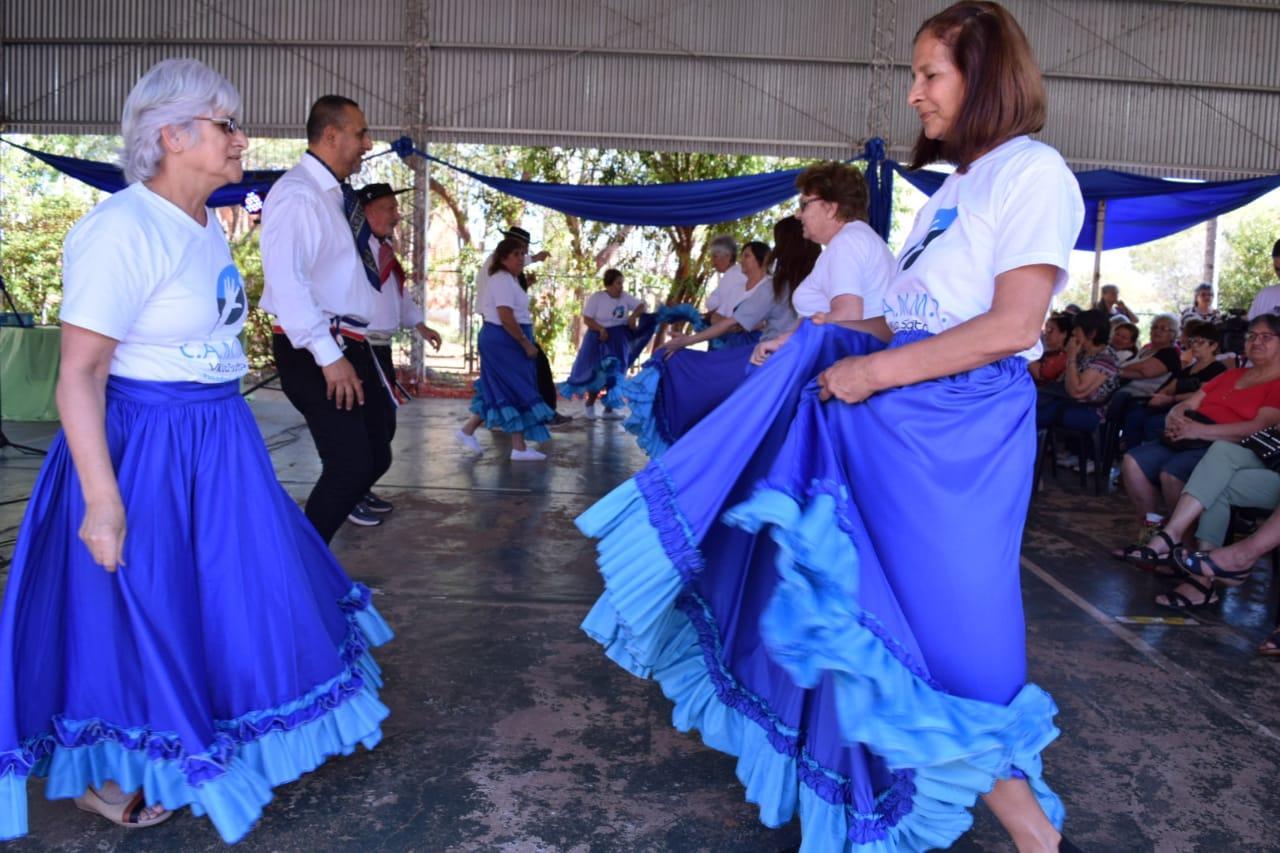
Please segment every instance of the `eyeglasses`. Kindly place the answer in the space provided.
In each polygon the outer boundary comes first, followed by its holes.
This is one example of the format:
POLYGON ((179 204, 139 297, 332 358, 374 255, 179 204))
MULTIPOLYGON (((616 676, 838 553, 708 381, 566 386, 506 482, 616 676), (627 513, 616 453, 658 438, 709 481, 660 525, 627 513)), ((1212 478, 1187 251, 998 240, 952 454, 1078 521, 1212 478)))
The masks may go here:
POLYGON ((1206 346, 1210 344, 1209 340, 1199 337, 1190 337, 1187 342, 1188 346, 1193 347, 1202 346, 1206 346))
POLYGON ((802 196, 799 201, 798 209, 800 213, 803 213, 809 204, 816 202, 823 201, 820 197, 812 197, 806 198, 802 196))
POLYGON ((195 116, 196 119, 208 121, 221 127, 229 137, 239 133, 247 133, 245 128, 238 120, 233 117, 218 118, 202 116, 195 116))
POLYGON ((1248 332, 1244 337, 1245 343, 1250 343, 1256 341, 1263 343, 1280 336, 1276 334, 1267 332, 1248 332))

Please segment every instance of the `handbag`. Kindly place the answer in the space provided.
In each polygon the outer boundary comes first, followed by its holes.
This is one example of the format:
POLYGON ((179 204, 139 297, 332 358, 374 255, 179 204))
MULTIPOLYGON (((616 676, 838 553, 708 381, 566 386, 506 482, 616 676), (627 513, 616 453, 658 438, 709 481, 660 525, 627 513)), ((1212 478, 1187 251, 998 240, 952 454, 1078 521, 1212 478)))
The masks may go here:
MULTIPOLYGON (((1167 447, 1177 452, 1206 449, 1213 443, 1213 439, 1181 439, 1174 441, 1169 439, 1166 435, 1162 435, 1161 442, 1167 447)), ((1188 410, 1183 414, 1190 420, 1205 424, 1215 424, 1213 420, 1197 410, 1188 410)))
POLYGON ((1242 439, 1240 445, 1255 453, 1266 467, 1274 471, 1280 471, 1280 425, 1273 425, 1251 434, 1242 439))

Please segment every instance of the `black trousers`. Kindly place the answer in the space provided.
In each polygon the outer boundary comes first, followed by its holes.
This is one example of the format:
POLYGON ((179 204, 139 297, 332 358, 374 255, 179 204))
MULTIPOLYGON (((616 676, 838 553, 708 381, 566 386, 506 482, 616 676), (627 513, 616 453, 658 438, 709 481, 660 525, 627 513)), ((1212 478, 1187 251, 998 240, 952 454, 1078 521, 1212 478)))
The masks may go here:
MULTIPOLYGON (((394 387, 396 377, 392 355, 392 348, 390 344, 383 345, 371 344, 374 355, 382 369, 384 375, 389 383, 394 387)), ((388 399, 388 441, 393 440, 396 430, 396 407, 388 399)))
POLYGON ((353 366, 363 385, 365 405, 357 405, 350 411, 339 409, 333 400, 326 399, 326 383, 322 371, 308 350, 294 348, 285 335, 274 334, 273 349, 282 387, 290 402, 304 417, 321 459, 322 472, 306 503, 305 512, 326 543, 330 542, 348 514, 390 466, 391 458, 387 393, 377 376, 372 349, 367 343, 348 341, 344 355, 353 366))
POLYGON ((540 346, 537 346, 536 367, 537 382, 540 395, 544 401, 554 412, 557 408, 558 392, 553 378, 549 360, 540 346))

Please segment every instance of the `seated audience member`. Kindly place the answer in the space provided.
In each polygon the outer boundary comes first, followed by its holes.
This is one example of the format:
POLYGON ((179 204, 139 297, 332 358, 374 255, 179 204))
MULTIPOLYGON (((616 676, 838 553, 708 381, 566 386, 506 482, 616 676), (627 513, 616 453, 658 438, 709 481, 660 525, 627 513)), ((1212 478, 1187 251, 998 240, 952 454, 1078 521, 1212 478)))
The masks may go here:
POLYGON ((1267 467, 1252 450, 1230 441, 1214 441, 1193 472, 1164 526, 1155 528, 1147 544, 1130 546, 1124 553, 1132 562, 1163 576, 1183 578, 1184 583, 1168 594, 1157 596, 1156 603, 1165 607, 1188 609, 1214 603, 1217 599, 1213 586, 1232 587, 1241 584, 1249 577, 1254 560, 1242 562, 1247 550, 1239 553, 1230 552, 1220 561, 1212 555, 1226 541, 1232 506, 1273 510, 1280 502, 1280 474, 1267 467), (1194 544, 1190 548, 1175 544, 1190 540, 1194 524, 1194 544))
POLYGON ((1112 324, 1110 344, 1112 348, 1116 353, 1118 363, 1122 366, 1137 357, 1139 351, 1138 344, 1140 333, 1138 326, 1122 319, 1120 322, 1112 324))
POLYGON ((1100 310, 1080 312, 1074 319, 1070 336, 1065 345, 1066 362, 1061 382, 1039 388, 1037 403, 1037 428, 1060 426, 1073 430, 1090 431, 1099 425, 1106 402, 1116 387, 1119 369, 1108 341, 1109 323, 1100 310))
POLYGON ((1176 404, 1187 400, 1207 382, 1228 370, 1226 363, 1218 359, 1221 336, 1215 325, 1191 320, 1184 329, 1187 340, 1186 355, 1190 355, 1190 360, 1179 376, 1172 378, 1147 401, 1145 425, 1141 444, 1159 441, 1164 431, 1165 415, 1176 404))
POLYGON ((1180 323, 1184 327, 1191 321, 1197 321, 1216 324, 1222 320, 1221 313, 1213 307, 1213 289, 1210 283, 1200 283, 1195 289, 1193 295, 1193 304, 1181 312, 1180 323))
POLYGON ((1253 321, 1246 339, 1246 353, 1251 362, 1251 367, 1230 369, 1207 383, 1187 399, 1173 406, 1167 416, 1164 436, 1161 442, 1132 447, 1122 460, 1121 471, 1125 489, 1133 505, 1140 526, 1156 511, 1158 498, 1162 493, 1167 507, 1175 506, 1186 482, 1212 443, 1216 441, 1236 442, 1251 433, 1280 421, 1280 315, 1265 314, 1253 321))
POLYGON ((1171 314, 1160 314, 1151 321, 1149 342, 1139 350, 1137 357, 1121 366, 1120 379, 1129 381, 1116 394, 1107 410, 1107 418, 1122 425, 1121 442, 1124 447, 1135 447, 1142 443, 1144 425, 1146 418, 1146 401, 1172 377, 1181 372, 1182 365, 1176 342, 1180 330, 1176 317, 1171 314))
POLYGON ((1038 386, 1056 382, 1061 378, 1066 366, 1065 346, 1073 326, 1073 318, 1066 314, 1054 314, 1047 319, 1042 332, 1043 354, 1038 360, 1029 363, 1028 369, 1038 386))
POLYGON ((1117 314, 1122 315, 1132 322, 1136 322, 1138 318, 1119 298, 1119 287, 1114 284, 1105 284, 1100 291, 1100 299, 1094 308, 1103 312, 1109 318, 1117 314))
MULTIPOLYGON (((1251 321, 1263 313, 1275 313, 1280 306, 1280 284, 1275 284, 1262 289, 1254 298, 1250 306, 1247 317, 1251 321)), ((1277 240, 1273 246, 1272 253, 1273 266, 1276 276, 1280 279, 1280 240, 1277 240)))

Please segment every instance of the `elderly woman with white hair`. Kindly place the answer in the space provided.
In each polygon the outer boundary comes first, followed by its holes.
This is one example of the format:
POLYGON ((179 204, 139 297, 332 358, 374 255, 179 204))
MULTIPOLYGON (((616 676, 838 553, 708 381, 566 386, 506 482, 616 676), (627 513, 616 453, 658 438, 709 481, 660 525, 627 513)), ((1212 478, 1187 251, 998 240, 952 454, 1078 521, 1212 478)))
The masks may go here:
POLYGON ((367 649, 391 638, 389 629, 369 603, 369 591, 349 579, 275 476, 255 421, 237 389, 247 363, 237 337, 247 309, 245 291, 220 225, 205 203, 215 188, 241 180, 246 137, 237 117, 241 99, 228 81, 196 60, 161 61, 140 79, 124 104, 123 163, 130 186, 100 203, 74 226, 64 245, 63 339, 57 400, 63 426, 36 481, 18 537, 0 620, 0 840, 27 833, 27 777, 47 775, 46 797, 67 799, 128 829, 154 825, 184 805, 209 816, 225 842, 247 833, 278 785, 293 780, 334 755, 377 744, 387 709, 377 698, 378 670, 367 649))

